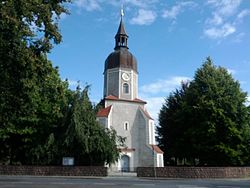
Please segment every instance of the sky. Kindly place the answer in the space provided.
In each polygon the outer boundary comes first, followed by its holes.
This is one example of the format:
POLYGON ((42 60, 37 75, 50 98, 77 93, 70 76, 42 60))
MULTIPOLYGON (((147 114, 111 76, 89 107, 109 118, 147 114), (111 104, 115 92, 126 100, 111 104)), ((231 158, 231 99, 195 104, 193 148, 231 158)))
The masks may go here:
POLYGON ((139 81, 139 98, 147 101, 147 109, 153 118, 157 121, 159 110, 168 94, 181 86, 179 82, 193 79, 196 70, 201 67, 207 56, 210 56, 216 66, 221 66, 227 69, 234 79, 240 82, 242 90, 248 93, 248 98, 250 102, 250 0, 73 0, 73 3, 65 5, 69 8, 70 15, 62 14, 59 22, 59 26, 63 39, 62 43, 54 47, 48 57, 52 61, 54 66, 59 66, 59 72, 62 79, 68 79, 70 84, 70 89, 75 89, 78 81, 79 81, 83 88, 84 84, 91 84, 90 97, 93 102, 99 102, 103 96, 103 79, 104 63, 109 54, 114 50, 115 42, 114 37, 117 31, 120 19, 120 11, 122 3, 125 14, 124 21, 127 34, 129 35, 128 44, 130 52, 136 57, 138 63, 139 81))

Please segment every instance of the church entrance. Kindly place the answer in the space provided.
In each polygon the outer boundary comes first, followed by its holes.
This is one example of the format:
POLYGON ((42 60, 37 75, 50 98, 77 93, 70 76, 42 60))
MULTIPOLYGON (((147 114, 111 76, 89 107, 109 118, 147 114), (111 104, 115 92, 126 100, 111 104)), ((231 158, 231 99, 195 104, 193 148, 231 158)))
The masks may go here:
POLYGON ((122 172, 129 172, 129 156, 125 155, 124 154, 121 158, 121 168, 122 172))

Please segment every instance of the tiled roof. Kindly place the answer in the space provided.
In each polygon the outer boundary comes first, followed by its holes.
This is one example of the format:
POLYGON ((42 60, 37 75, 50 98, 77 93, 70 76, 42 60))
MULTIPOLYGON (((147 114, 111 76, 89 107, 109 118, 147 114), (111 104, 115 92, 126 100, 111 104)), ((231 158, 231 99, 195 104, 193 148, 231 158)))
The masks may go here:
POLYGON ((159 153, 163 154, 164 152, 156 145, 151 145, 152 149, 157 153, 159 153))
POLYGON ((112 105, 111 107, 111 105, 107 107, 100 110, 99 111, 97 114, 97 117, 108 117, 109 113, 110 113, 112 105))
POLYGON ((118 98, 112 95, 107 96, 105 99, 116 100, 118 100, 118 98))
POLYGON ((104 99, 109 100, 113 100, 122 101, 126 101, 133 102, 142 103, 146 104, 146 102, 140 99, 136 98, 132 100, 126 99, 121 99, 115 96, 111 95, 108 96, 104 99))
POLYGON ((120 148, 119 150, 123 152, 134 152, 135 150, 135 148, 120 148))

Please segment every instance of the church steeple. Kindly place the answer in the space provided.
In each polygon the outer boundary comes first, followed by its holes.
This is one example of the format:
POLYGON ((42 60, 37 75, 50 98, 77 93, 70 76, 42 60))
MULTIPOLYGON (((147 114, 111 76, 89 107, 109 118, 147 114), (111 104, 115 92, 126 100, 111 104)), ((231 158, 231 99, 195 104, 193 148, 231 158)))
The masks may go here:
POLYGON ((127 48, 128 50, 128 36, 125 30, 125 27, 123 21, 124 11, 123 13, 123 8, 121 8, 121 18, 119 26, 117 33, 115 37, 116 44, 115 46, 115 50, 121 48, 121 47, 123 48, 127 48))
POLYGON ((138 78, 137 63, 136 59, 133 55, 129 50, 127 45, 128 37, 127 33, 126 33, 123 21, 123 9, 121 9, 121 18, 118 30, 115 36, 115 46, 114 51, 107 58, 105 62, 104 77, 104 97, 111 95, 116 97, 120 99, 133 100, 138 97, 138 78))

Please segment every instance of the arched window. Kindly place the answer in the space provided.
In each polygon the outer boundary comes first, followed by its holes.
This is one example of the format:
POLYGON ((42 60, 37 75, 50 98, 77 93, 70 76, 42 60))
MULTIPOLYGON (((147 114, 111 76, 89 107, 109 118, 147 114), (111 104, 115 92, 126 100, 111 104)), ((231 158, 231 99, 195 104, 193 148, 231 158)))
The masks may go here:
POLYGON ((124 124, 124 130, 128 131, 129 129, 129 124, 130 123, 126 122, 124 124))
POLYGON ((129 84, 128 83, 124 83, 123 86, 123 91, 125 94, 129 94, 129 84))

